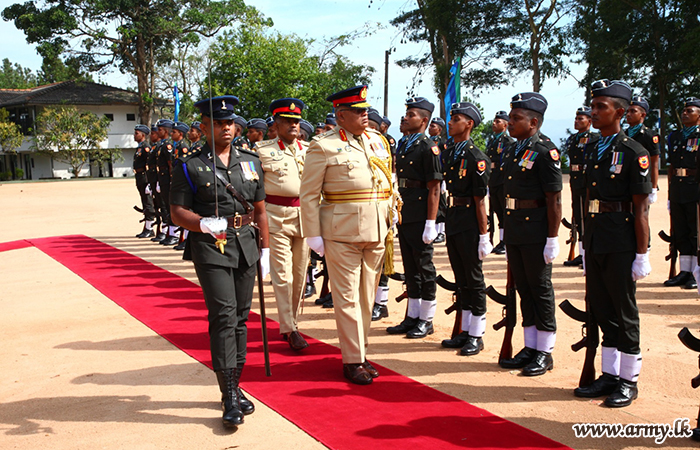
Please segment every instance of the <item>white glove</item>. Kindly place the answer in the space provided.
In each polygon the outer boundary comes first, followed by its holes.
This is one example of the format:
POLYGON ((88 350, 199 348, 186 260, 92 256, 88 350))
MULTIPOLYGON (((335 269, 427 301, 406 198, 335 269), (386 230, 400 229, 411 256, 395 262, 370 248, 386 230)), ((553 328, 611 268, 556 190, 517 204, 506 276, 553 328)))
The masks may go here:
POLYGON ((207 233, 214 237, 216 240, 217 238, 217 237, 213 231, 207 226, 203 220, 204 219, 200 219, 200 229, 202 233, 207 233))
POLYGON ((399 215, 398 210, 395 206, 393 209, 392 207, 392 222, 391 227, 393 227, 397 225, 399 219, 399 215))
POLYGON ((150 184, 147 184, 146 189, 145 187, 145 192, 147 195, 151 195, 152 193, 151 189, 150 184))
POLYGON ((483 260, 486 256, 490 254, 493 249, 493 246, 490 241, 488 233, 479 236, 478 255, 480 260, 483 260))
POLYGON ((670 214, 671 211, 671 202, 669 199, 667 202, 667 209, 670 214))
POLYGON ((651 273, 651 266, 649 262, 649 256, 648 252, 643 254, 637 254, 634 261, 632 265, 632 277, 633 281, 637 281, 643 279, 651 273))
POLYGON ((312 250, 316 252, 319 256, 323 257, 325 253, 324 246, 323 238, 319 236, 313 237, 307 237, 307 243, 312 250))
POLYGON ((653 188, 651 194, 650 193, 648 197, 649 203, 650 204, 656 203, 657 199, 658 188, 653 188))
POLYGON ((270 272, 270 248, 262 248, 260 251, 261 277, 263 280, 270 272))
POLYGON ((558 237, 547 237, 546 244, 543 253, 545 264, 551 263, 558 256, 560 248, 559 249, 558 237))
POLYGON ((157 193, 161 193, 161 190, 159 182, 157 182, 156 187, 156 191, 157 193))
POLYGON ((435 226, 435 220, 426 220, 424 230, 422 235, 422 239, 425 244, 431 244, 437 236, 437 232, 435 226))
POLYGON ((444 194, 447 192, 447 189, 445 181, 442 181, 441 184, 441 193, 444 194))
MULTIPOLYGON (((693 271, 693 276, 695 277, 695 281, 696 280, 700 279, 700 266, 696 266, 694 270, 693 271)), ((698 288, 698 292, 700 295, 700 285, 698 288)))

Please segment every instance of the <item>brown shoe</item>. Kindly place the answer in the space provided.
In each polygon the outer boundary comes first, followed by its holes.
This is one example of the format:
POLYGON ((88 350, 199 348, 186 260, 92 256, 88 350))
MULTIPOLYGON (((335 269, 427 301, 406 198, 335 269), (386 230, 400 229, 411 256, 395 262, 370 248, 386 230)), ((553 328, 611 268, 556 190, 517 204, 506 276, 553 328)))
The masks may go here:
POLYGON ((361 385, 367 385, 372 383, 373 379, 369 372, 364 368, 364 364, 344 364, 343 367, 344 376, 353 383, 361 385))
POLYGON ((365 360, 363 364, 364 369, 370 374, 372 378, 375 378, 379 377, 379 373, 377 369, 368 361, 365 360))
POLYGON ((304 349, 309 346, 303 337, 298 331, 294 331, 286 334, 290 347, 294 350, 299 351, 304 349))

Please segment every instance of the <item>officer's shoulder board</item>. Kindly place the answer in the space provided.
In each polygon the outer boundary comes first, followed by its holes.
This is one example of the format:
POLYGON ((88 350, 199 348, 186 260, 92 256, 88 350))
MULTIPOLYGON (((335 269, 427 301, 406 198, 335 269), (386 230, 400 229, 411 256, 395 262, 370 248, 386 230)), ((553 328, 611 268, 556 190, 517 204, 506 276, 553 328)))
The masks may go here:
POLYGON ((277 140, 278 139, 270 139, 266 140, 260 141, 255 144, 253 148, 256 149, 275 144, 277 140))
POLYGON ((237 147, 239 151, 240 152, 245 154, 250 155, 256 158, 257 159, 259 159, 259 154, 256 152, 252 150, 247 149, 242 147, 237 147))
POLYGON ((194 156, 198 156, 201 152, 202 148, 200 147, 196 147, 198 148, 194 148, 187 152, 184 152, 181 156, 180 154, 180 158, 183 162, 193 157, 194 156))
POLYGON ((317 141, 325 138, 334 134, 335 133, 335 129, 332 129, 325 132, 321 133, 317 135, 312 138, 312 141, 317 141))

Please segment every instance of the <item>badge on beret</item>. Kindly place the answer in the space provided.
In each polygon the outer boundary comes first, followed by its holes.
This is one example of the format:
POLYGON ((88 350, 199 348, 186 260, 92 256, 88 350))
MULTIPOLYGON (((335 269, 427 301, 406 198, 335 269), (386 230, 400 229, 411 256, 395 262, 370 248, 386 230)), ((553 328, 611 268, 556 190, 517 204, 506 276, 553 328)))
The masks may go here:
POLYGON ((640 156, 638 159, 639 165, 642 170, 647 169, 649 166, 649 160, 648 156, 644 155, 646 156, 640 156))
POLYGON ((482 172, 485 171, 486 167, 486 163, 485 160, 482 160, 477 163, 477 169, 482 172))
POLYGON ((558 161, 559 159, 559 154, 557 150, 555 149, 551 149, 549 153, 550 153, 551 158, 555 161, 558 161))
POLYGON ((433 154, 435 155, 439 155, 439 150, 438 146, 432 146, 431 149, 433 154))
POLYGON ((659 142, 659 138, 658 136, 654 136, 653 138, 653 142, 656 144, 660 143, 659 142))

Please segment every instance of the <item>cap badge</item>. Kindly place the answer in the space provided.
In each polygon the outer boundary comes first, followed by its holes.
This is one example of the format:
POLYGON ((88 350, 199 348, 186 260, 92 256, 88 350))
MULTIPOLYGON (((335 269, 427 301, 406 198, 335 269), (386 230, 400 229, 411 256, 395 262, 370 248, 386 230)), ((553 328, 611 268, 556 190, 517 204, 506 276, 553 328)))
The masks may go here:
POLYGON ((290 111, 294 111, 296 109, 296 105, 293 103, 291 103, 289 107, 290 111))
POLYGON ((363 87, 360 92, 360 96, 363 100, 366 99, 367 95, 367 88, 365 87, 363 87))
POLYGON ((222 99, 222 104, 221 108, 222 110, 226 110, 227 109, 226 105, 225 100, 222 99))

